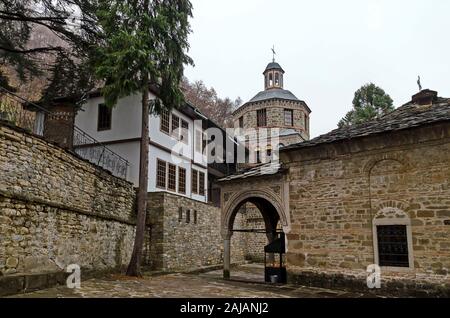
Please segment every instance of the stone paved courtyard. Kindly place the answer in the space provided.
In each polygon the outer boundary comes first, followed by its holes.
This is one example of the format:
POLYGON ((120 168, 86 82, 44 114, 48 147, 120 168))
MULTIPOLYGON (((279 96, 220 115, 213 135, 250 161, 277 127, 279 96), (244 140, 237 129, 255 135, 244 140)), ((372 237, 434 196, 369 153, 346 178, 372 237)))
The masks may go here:
POLYGON ((351 293, 343 291, 296 286, 263 284, 263 269, 261 265, 250 264, 241 266, 232 271, 232 281, 225 281, 221 279, 222 271, 215 271, 199 274, 171 274, 159 276, 148 276, 137 279, 116 275, 111 276, 101 279, 93 279, 82 282, 81 289, 72 290, 62 286, 25 294, 17 295, 12 297, 41 298, 55 297, 84 298, 95 298, 116 297, 125 298, 129 297, 144 298, 259 298, 322 298, 337 297, 341 298, 360 297, 369 297, 360 293, 351 293))

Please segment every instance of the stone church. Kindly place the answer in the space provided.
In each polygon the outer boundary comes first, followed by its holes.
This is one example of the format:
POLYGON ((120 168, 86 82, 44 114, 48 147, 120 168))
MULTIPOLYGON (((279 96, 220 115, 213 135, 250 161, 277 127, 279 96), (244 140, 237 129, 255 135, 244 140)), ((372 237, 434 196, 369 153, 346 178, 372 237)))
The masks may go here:
MULTIPOLYGON (((253 220, 249 227, 264 229, 258 233, 267 233, 252 241, 255 251, 260 251, 280 234, 284 239, 282 260, 278 264, 286 270, 289 283, 367 291, 367 270, 379 267, 382 292, 396 294, 450 296, 450 290, 450 146, 450 99, 439 97, 436 91, 425 89, 414 95, 409 102, 381 118, 353 127, 337 129, 309 141, 309 109, 305 102, 299 100, 290 92, 283 89, 283 68, 273 61, 264 72, 265 89, 233 114, 235 127, 280 127, 280 161, 269 161, 243 166, 241 171, 220 180, 222 191, 222 236, 224 240, 224 277, 230 277, 230 257, 236 232, 235 219, 242 214, 247 215, 247 220, 253 220)), ((271 150, 257 148, 255 152, 258 160, 258 152, 271 150)), ((254 256, 264 260, 264 253, 254 256)))

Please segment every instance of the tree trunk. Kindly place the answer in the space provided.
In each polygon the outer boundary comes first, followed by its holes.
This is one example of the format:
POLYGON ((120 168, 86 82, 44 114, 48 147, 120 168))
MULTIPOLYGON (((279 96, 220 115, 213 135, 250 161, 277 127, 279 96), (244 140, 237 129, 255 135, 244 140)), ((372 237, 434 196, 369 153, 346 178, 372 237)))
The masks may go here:
POLYGON ((140 159, 139 182, 139 186, 137 198, 137 220, 135 240, 132 256, 126 274, 129 276, 141 276, 141 263, 143 248, 145 237, 147 201, 148 177, 149 138, 149 101, 148 80, 144 85, 144 89, 142 93, 142 127, 140 149, 140 159))

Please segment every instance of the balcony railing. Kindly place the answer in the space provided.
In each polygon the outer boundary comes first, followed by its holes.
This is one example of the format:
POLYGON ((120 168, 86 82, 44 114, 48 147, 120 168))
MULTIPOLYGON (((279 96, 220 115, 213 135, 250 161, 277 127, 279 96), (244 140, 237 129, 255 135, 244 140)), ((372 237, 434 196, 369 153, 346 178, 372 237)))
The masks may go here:
POLYGON ((47 141, 55 143, 68 150, 75 153, 82 158, 92 163, 109 171, 115 176, 126 179, 129 165, 128 161, 88 134, 68 121, 58 120, 61 114, 51 112, 37 104, 31 102, 0 86, 0 92, 7 93, 4 95, 0 94, 0 120, 8 122, 8 124, 19 127, 30 132, 43 137, 47 141), (37 110, 36 112, 28 111, 23 108, 23 103, 27 103, 37 110), (50 121, 57 126, 53 127, 45 127, 44 122, 44 118, 53 120, 50 121))
POLYGON ((76 153, 81 157, 96 165, 101 167, 111 172, 114 175, 126 179, 128 170, 129 162, 125 159, 97 141, 86 133, 77 127, 74 127, 73 144, 74 152, 76 153))

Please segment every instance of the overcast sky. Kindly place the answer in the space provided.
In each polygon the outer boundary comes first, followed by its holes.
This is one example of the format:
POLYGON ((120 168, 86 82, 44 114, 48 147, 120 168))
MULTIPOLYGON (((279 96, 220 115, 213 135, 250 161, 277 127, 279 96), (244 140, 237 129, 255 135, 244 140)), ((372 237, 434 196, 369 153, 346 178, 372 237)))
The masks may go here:
POLYGON ((277 54, 276 59, 286 71, 284 87, 306 102, 312 110, 311 121, 311 133, 314 137, 336 128, 337 123, 351 107, 354 92, 365 83, 373 82, 381 87, 393 98, 396 107, 408 102, 413 94, 418 92, 417 75, 421 74, 423 87, 437 90, 440 96, 450 97, 450 1, 446 0, 268 0, 191 0, 194 6, 193 33, 190 38, 191 49, 189 53, 196 63, 194 68, 189 67, 185 74, 191 80, 203 80, 207 86, 215 88, 221 97, 240 97, 246 102, 263 89, 263 71, 272 57, 270 48, 275 45, 277 54))

